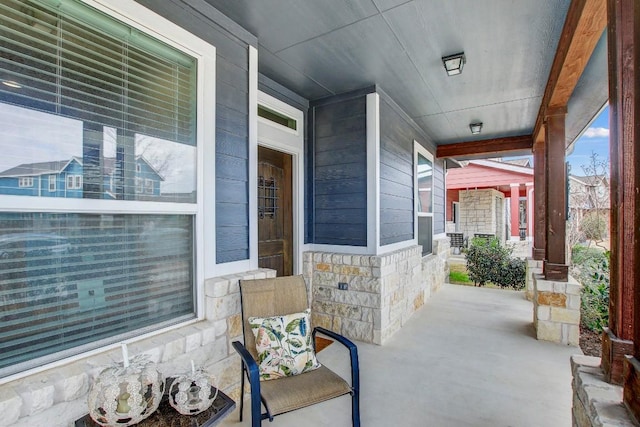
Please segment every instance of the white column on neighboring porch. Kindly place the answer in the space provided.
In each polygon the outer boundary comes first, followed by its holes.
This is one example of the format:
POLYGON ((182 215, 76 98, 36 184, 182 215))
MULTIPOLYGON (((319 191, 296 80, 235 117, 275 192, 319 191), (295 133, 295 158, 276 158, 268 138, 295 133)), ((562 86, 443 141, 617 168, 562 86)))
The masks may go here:
POLYGON ((534 201, 534 186, 533 182, 528 182, 530 183, 525 183, 526 189, 526 218, 527 230, 526 234, 528 242, 533 240, 533 213, 534 209, 533 205, 534 201))
POLYGON ((519 228, 519 199, 520 189, 519 191, 520 184, 516 183, 510 184, 511 192, 510 201, 511 231, 511 241, 520 241, 519 228))

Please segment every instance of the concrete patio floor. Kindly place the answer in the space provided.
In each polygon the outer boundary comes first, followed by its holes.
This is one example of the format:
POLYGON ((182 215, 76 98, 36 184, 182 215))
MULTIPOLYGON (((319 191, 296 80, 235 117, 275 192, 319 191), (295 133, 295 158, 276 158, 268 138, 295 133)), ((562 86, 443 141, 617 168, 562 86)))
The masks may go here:
MULTIPOLYGON (((384 347, 359 343, 361 390, 361 419, 363 427, 413 426, 570 427, 571 422, 572 391, 569 359, 572 354, 581 354, 580 349, 536 340, 533 334, 531 302, 525 300, 522 292, 507 291, 445 284, 409 322, 384 347)), ((350 398, 342 397, 324 403, 276 417, 273 422, 263 421, 263 426, 280 427, 305 426, 350 426, 350 398)), ((349 379, 347 354, 335 343, 317 355, 321 362, 349 379)), ((237 410, 221 424, 225 427, 250 425, 250 405, 246 403, 243 423, 239 423, 237 410)))

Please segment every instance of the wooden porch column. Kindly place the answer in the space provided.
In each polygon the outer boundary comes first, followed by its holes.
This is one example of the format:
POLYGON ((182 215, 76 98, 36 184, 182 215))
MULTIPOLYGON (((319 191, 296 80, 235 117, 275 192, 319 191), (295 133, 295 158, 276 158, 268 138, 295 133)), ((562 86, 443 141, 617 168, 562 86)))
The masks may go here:
POLYGON ((519 227, 519 209, 520 185, 511 183, 510 186, 510 217, 511 239, 513 242, 514 240, 518 241, 520 240, 519 227))
POLYGON ((544 142, 536 142, 533 147, 534 163, 534 197, 533 224, 533 234, 534 238, 533 251, 533 259, 538 260, 544 260, 546 248, 546 182, 546 160, 544 142))
POLYGON ((602 366, 606 376, 612 382, 620 382, 621 365, 625 365, 623 376, 624 386, 623 401, 637 420, 640 416, 640 317, 636 313, 640 308, 640 289, 636 283, 640 278, 640 191, 640 67, 640 3, 636 0, 608 0, 608 33, 611 177, 610 185, 611 215, 610 219, 611 241, 609 328, 604 332, 602 366), (621 363, 622 356, 630 353, 625 362, 621 363))
POLYGON ((610 285, 609 326, 603 333, 602 366, 606 380, 616 384, 624 382, 623 371, 625 355, 633 354, 638 355, 634 350, 634 313, 637 302, 634 301, 634 282, 639 276, 634 264, 638 258, 633 251, 638 249, 632 238, 624 239, 635 235, 633 222, 637 204, 633 193, 634 179, 633 175, 637 171, 634 141, 637 137, 637 129, 634 134, 635 121, 640 117, 633 109, 638 107, 638 88, 634 81, 637 75, 637 64, 634 71, 633 62, 639 60, 633 45, 638 36, 638 31, 633 29, 634 13, 638 13, 634 0, 630 1, 608 1, 608 44, 610 120, 610 201, 611 205, 610 218, 610 285))
POLYGON ((566 257, 566 174, 565 157, 565 127, 566 107, 548 108, 546 115, 545 130, 546 180, 545 184, 546 192, 546 219, 547 223, 546 236, 546 257, 544 265, 544 275, 547 280, 568 281, 568 267, 566 257))
POLYGON ((526 193, 526 220, 527 230, 526 235, 528 241, 533 235, 533 212, 535 192, 534 191, 533 183, 525 183, 526 193))

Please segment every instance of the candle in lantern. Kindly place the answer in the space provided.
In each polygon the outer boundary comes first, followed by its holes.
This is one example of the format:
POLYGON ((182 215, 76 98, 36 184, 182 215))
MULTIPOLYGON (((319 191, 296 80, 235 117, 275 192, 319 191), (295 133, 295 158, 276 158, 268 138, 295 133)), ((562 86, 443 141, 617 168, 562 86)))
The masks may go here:
POLYGON ((125 368, 129 366, 129 362, 128 351, 126 343, 121 343, 122 352, 123 360, 123 365, 125 368))
POLYGON ((195 386, 191 386, 188 390, 188 396, 189 400, 188 403, 190 405, 195 405, 199 403, 200 401, 199 392, 200 394, 201 387, 194 385, 195 386))
POLYGON ((130 396, 130 394, 126 392, 124 392, 118 396, 116 412, 122 414, 127 414, 130 410, 131 409, 128 403, 128 400, 130 396))

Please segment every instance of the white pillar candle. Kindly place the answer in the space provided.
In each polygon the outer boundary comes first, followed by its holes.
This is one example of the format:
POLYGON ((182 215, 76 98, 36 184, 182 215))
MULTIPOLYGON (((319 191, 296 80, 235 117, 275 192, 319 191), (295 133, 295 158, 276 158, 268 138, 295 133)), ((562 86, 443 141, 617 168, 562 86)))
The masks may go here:
POLYGON ((193 374, 195 374, 195 365, 193 360, 191 360, 192 375, 193 374))
POLYGON ((121 343, 122 352, 123 360, 123 365, 125 368, 129 366, 129 362, 128 351, 126 343, 121 343))

